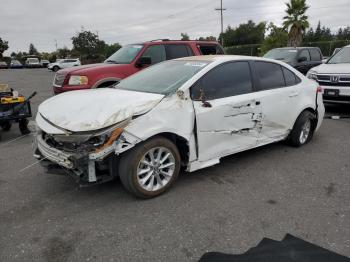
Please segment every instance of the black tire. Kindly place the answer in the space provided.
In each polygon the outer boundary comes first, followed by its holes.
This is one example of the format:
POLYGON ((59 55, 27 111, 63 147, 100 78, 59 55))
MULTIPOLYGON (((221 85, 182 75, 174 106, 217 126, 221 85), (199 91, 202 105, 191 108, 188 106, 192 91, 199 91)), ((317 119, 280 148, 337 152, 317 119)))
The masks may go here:
POLYGON ((303 111, 299 116, 296 121, 290 134, 289 139, 289 144, 295 147, 299 147, 303 145, 308 143, 312 138, 315 130, 316 124, 316 118, 314 114, 308 111, 303 111), (307 135, 302 136, 302 134, 304 127, 306 127, 307 123, 310 123, 310 129, 307 135))
MULTIPOLYGON (((169 140, 165 138, 161 137, 156 137, 148 141, 139 144, 129 151, 125 152, 121 157, 119 164, 119 173, 120 179, 122 183, 126 190, 138 197, 146 199, 155 197, 160 195, 163 193, 171 186, 178 176, 180 169, 180 165, 181 161, 179 152, 176 146, 169 140), (137 173, 141 161, 150 150, 155 148, 161 148, 167 150, 173 155, 171 157, 174 162, 173 174, 169 180, 165 185, 158 189, 153 191, 144 189, 139 181, 137 173)), ((154 170, 149 172, 151 172, 154 180, 150 178, 144 181, 148 181, 149 186, 152 180, 152 186, 156 180, 154 170)), ((158 173, 158 176, 166 177, 158 173)), ((158 183, 156 181, 156 186, 158 183)))
POLYGON ((52 70, 55 72, 56 72, 61 69, 57 66, 54 66, 52 70))
POLYGON ((29 121, 26 119, 22 119, 20 120, 19 121, 19 128, 22 135, 26 135, 32 132, 28 129, 28 125, 29 121))
POLYGON ((9 131, 10 130, 12 126, 11 122, 7 121, 6 122, 2 122, 0 125, 3 131, 9 131))

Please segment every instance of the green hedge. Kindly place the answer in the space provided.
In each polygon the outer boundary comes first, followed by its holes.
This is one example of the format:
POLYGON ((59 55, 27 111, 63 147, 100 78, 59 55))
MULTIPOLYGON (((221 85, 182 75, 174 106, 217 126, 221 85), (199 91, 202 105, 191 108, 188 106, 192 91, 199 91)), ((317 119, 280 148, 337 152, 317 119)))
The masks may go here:
POLYGON ((226 54, 233 55, 241 55, 254 56, 258 56, 259 54, 260 44, 252 44, 250 45, 244 45, 225 47, 224 49, 226 54))

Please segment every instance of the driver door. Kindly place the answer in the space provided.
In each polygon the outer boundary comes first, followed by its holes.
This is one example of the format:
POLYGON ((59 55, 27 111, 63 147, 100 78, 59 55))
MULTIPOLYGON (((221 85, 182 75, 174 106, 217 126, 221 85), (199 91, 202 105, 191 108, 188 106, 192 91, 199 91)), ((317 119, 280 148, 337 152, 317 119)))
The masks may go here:
POLYGON ((253 92, 253 81, 249 63, 244 61, 226 63, 218 66, 209 72, 204 76, 192 87, 191 91, 196 117, 196 126, 198 149, 198 161, 205 161, 225 156, 237 152, 257 146, 259 134, 261 127, 262 110, 257 94, 253 92))

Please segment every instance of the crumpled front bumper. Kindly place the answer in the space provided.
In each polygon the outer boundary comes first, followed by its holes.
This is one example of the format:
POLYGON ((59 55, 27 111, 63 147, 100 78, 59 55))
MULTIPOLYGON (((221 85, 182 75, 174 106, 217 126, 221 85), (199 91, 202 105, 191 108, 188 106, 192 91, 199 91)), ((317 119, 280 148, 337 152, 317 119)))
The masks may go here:
POLYGON ((42 162, 43 166, 47 166, 47 162, 51 162, 64 168, 70 173, 81 178, 85 178, 85 182, 92 183, 97 182, 98 178, 96 166, 113 154, 117 155, 132 148, 136 143, 140 141, 135 137, 131 135, 126 133, 121 136, 113 145, 106 148, 101 151, 94 153, 84 152, 86 153, 78 152, 65 152, 51 146, 42 138, 42 134, 40 132, 35 136, 34 147, 35 152, 33 156, 42 162), (134 143, 127 142, 127 140, 130 140, 133 139, 134 143))

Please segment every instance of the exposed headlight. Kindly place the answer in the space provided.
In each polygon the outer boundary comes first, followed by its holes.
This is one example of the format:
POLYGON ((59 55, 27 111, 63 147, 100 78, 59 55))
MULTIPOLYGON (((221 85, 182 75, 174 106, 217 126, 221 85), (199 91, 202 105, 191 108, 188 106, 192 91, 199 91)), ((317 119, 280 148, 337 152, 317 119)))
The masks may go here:
POLYGON ((317 81, 317 73, 314 71, 310 70, 307 74, 307 76, 306 74, 307 78, 317 81))
POLYGON ((70 76, 69 81, 69 85, 87 85, 88 83, 88 77, 84 76, 70 76))

